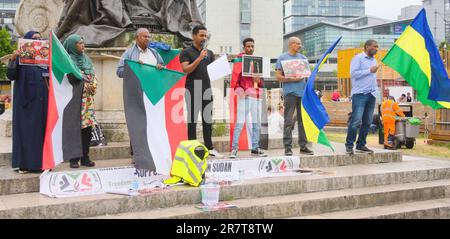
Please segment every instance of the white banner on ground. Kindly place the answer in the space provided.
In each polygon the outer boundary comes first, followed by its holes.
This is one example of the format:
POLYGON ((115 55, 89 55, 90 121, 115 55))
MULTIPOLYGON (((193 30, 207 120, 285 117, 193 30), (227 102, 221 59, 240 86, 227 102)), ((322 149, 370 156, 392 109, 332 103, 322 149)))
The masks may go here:
POLYGON ((246 179, 253 178, 263 177, 267 177, 271 175, 280 174, 286 174, 300 169, 300 158, 297 156, 281 156, 277 157, 272 157, 256 158, 236 160, 214 160, 208 161, 208 167, 206 171, 206 176, 214 176, 214 174, 222 174, 234 179, 240 175, 238 174, 244 172, 246 179))
POLYGON ((132 183, 137 181, 141 188, 148 188, 154 185, 159 186, 163 180, 168 178, 168 176, 160 175, 154 175, 153 173, 137 169, 133 167, 116 167, 114 168, 107 168, 67 172, 43 173, 40 177, 40 193, 47 196, 56 198, 73 197, 108 193, 109 192, 124 191, 128 190, 132 187, 132 183))

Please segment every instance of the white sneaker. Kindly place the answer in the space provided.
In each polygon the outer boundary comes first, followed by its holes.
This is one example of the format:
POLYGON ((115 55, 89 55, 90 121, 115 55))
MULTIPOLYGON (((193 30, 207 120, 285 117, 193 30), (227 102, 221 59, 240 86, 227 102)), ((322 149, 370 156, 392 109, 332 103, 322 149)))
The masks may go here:
POLYGON ((209 150, 209 155, 216 158, 223 158, 224 156, 220 154, 217 150, 213 149, 211 150, 209 150))
POLYGON ((230 154, 229 158, 234 159, 237 157, 238 150, 232 150, 231 155, 230 154))

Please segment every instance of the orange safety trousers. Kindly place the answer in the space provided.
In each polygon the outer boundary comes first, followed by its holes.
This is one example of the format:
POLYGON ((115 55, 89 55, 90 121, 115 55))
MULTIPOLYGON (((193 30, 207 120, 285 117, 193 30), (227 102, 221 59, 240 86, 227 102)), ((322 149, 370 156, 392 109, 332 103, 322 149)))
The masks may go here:
POLYGON ((385 122, 383 123, 384 127, 384 145, 391 147, 393 146, 388 143, 388 138, 389 134, 394 135, 395 135, 396 125, 395 127, 395 122, 385 122))

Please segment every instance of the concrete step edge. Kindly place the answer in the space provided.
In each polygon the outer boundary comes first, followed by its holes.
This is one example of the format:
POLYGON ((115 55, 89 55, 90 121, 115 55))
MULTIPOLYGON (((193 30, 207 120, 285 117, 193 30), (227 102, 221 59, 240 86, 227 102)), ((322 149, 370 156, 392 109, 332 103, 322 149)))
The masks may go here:
POLYGON ((212 212, 202 212, 193 205, 181 206, 173 208, 156 209, 143 212, 101 216, 95 218, 132 218, 155 219, 159 218, 164 219, 191 219, 236 218, 244 219, 249 218, 283 218, 287 215, 311 215, 319 212, 323 212, 347 210, 358 208, 368 208, 378 206, 434 199, 442 199, 449 195, 450 189, 450 180, 441 180, 437 181, 424 183, 414 183, 398 185, 395 188, 377 187, 366 188, 366 193, 353 189, 303 194, 289 195, 252 199, 243 199, 227 202, 239 206, 239 208, 212 212))
POLYGON ((300 217, 293 217, 289 219, 402 219, 407 219, 405 218, 413 219, 440 218, 438 219, 450 218, 450 198, 446 198, 442 199, 438 199, 398 204, 358 209, 336 212, 300 217))

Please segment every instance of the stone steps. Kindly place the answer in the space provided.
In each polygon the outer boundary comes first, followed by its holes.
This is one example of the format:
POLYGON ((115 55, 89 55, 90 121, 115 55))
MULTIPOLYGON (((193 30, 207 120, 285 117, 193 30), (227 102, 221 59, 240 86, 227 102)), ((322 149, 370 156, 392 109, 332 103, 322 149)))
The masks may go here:
POLYGON ((373 187, 358 189, 351 189, 299 194, 287 195, 270 197, 236 200, 228 203, 238 206, 239 208, 209 212, 203 212, 191 205, 164 209, 156 209, 142 212, 121 214, 117 215, 106 215, 98 218, 110 218, 114 219, 119 218, 160 219, 256 219, 281 218, 289 217, 311 215, 321 213, 364 208, 380 206, 390 204, 394 204, 437 199, 443 199, 450 195, 450 180, 441 180, 437 181, 413 183, 394 185, 373 187))
MULTIPOLYGON (((342 166, 372 164, 382 164, 397 162, 401 162, 401 152, 384 151, 380 151, 372 155, 358 154, 351 156, 341 154, 331 155, 319 154, 315 156, 304 156, 300 157, 300 164, 302 169, 315 168, 326 168, 342 166)), ((0 168, 0 195, 35 192, 39 191, 39 174, 20 175, 12 170, 9 164, 0 168)), ((93 148, 92 151, 92 156, 96 162, 98 168, 104 168, 120 166, 129 166, 132 160, 128 158, 128 153, 129 147, 124 146, 118 147, 107 146, 109 147, 93 148), (106 161, 105 157, 109 157, 106 161)), ((74 171, 69 168, 68 163, 64 163, 57 167, 56 171, 74 171)), ((249 152, 239 152, 243 159, 251 160, 249 152)), ((270 155, 282 155, 283 150, 275 150, 267 152, 270 155)), ((230 159, 222 159, 226 160, 230 159)))
MULTIPOLYGON (((332 153, 330 149, 320 145, 314 145, 312 149, 316 152, 314 156, 309 156, 301 155, 302 158, 306 158, 302 162, 302 167, 310 168, 327 167, 356 164, 386 163, 395 162, 401 162, 401 151, 390 151, 379 149, 374 149, 375 154, 368 156, 364 154, 356 154, 353 156, 346 155, 344 146, 341 144, 334 144, 336 152, 332 153)), ((95 147, 91 147, 90 156, 95 161, 100 160, 119 159, 131 157, 130 152, 130 143, 128 142, 114 142, 110 143, 106 146, 95 147)), ((11 151, 11 143, 9 138, 0 138, 0 141, 10 145, 8 147, 0 148, 0 167, 11 165, 11 160, 12 156, 11 151)), ((214 144, 216 149, 223 153, 226 158, 229 156, 229 139, 221 137, 222 138, 214 138, 214 144)), ((280 156, 284 154, 282 139, 271 139, 271 148, 267 153, 272 156, 280 156)), ((240 151, 237 156, 250 157, 249 151, 240 151)), ((294 155, 299 155, 299 150, 297 145, 294 149, 294 155)))
POLYGON ((290 218, 291 219, 450 219, 450 198, 445 198, 443 199, 439 199, 422 201, 382 206, 336 212, 320 214, 316 215, 290 218))
POLYGON ((107 142, 129 142, 130 140, 128 133, 128 129, 102 129, 102 133, 104 134, 106 141, 107 142))
MULTIPOLYGON (((108 144, 107 146, 95 147, 91 147, 90 152, 90 158, 95 161, 101 160, 118 159, 128 158, 131 157, 130 152, 130 148, 129 143, 113 143, 108 144)), ((2 166, 6 167, 11 165, 12 153, 8 152, 0 152, 0 167, 2 166)))
POLYGON ((240 206, 240 208, 216 212, 204 213, 193 207, 201 202, 200 189, 184 186, 178 186, 170 190, 137 197, 130 197, 107 194, 76 198, 52 199, 37 193, 16 194, 0 196, 0 218, 83 218, 110 215, 137 217, 134 213, 139 212, 149 213, 158 217, 181 218, 281 218, 314 215, 336 211, 358 209, 417 201, 421 201, 446 198, 449 194, 450 176, 450 163, 446 161, 410 158, 401 163, 344 166, 340 167, 320 169, 326 173, 316 172, 311 175, 303 175, 292 177, 280 177, 249 180, 240 185, 232 185, 221 189, 221 200, 240 206), (164 210, 155 214, 156 209, 164 210))

